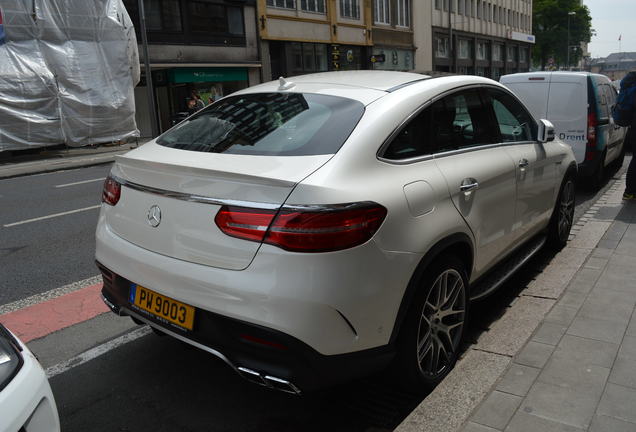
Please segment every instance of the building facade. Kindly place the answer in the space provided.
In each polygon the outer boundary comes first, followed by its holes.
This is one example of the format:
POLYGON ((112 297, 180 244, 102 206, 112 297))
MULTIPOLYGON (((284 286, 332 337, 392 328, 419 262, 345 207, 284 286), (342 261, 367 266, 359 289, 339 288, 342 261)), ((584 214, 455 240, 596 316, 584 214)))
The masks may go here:
POLYGON ((531 49, 535 37, 531 34, 532 26, 532 0, 424 0, 417 3, 416 13, 422 23, 415 26, 415 43, 417 47, 415 71, 424 72, 442 72, 477 75, 498 79, 502 74, 528 71, 530 67, 531 49))
MULTIPOLYGON (((188 101, 195 92, 207 104, 227 94, 261 82, 261 65, 257 41, 255 0, 144 0, 149 57, 160 132, 166 130, 188 110, 188 101)), ((151 136, 150 110, 148 102, 145 74, 142 66, 142 80, 135 90, 136 120, 142 136, 151 136)), ((123 0, 126 8, 135 26, 138 43, 142 41, 140 31, 138 0, 123 0)), ((140 48, 141 61, 143 66, 143 50, 140 48)))
POLYGON ((603 74, 607 76, 613 81, 620 80, 630 71, 636 70, 636 52, 620 52, 618 53, 613 53, 605 58, 595 59, 591 64, 591 72, 603 74))

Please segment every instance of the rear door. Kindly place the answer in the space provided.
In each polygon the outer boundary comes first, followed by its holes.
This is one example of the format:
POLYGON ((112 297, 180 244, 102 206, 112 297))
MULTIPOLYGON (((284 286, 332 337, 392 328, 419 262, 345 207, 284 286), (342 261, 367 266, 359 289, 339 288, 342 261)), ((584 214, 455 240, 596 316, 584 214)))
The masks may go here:
POLYGON ((617 93, 614 87, 609 80, 608 80, 600 85, 607 101, 607 106, 609 110, 608 145, 606 162, 609 163, 614 160, 620 155, 625 134, 625 129, 615 124, 613 117, 612 117, 611 112, 616 103, 617 93))
POLYGON ((476 248, 474 268, 476 277, 482 274, 508 252, 512 239, 512 228, 515 206, 515 171, 513 160, 505 150, 496 144, 496 138, 493 134, 494 126, 482 102, 478 87, 449 95, 432 104, 431 109, 433 134, 436 151, 435 160, 446 181, 452 201, 465 220, 472 231, 476 242, 476 248))

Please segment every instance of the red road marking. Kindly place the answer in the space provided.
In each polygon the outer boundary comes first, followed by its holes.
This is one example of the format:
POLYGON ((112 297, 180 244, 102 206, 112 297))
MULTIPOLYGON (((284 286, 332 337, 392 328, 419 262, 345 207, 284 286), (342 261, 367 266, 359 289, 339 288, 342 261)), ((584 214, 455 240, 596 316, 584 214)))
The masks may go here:
POLYGON ((109 310, 102 300, 100 295, 102 283, 89 286, 59 297, 12 312, 0 316, 0 321, 25 343, 78 323, 88 320, 109 310))

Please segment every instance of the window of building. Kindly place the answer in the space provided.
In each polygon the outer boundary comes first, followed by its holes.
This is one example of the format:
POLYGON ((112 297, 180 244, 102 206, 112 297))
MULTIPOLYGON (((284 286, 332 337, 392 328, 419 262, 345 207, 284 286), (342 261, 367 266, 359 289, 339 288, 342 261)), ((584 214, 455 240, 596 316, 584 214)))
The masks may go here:
POLYGON ((449 37, 435 36, 435 56, 439 58, 449 58, 449 37))
POLYGON ((182 22, 179 3, 179 0, 144 0, 144 9, 146 13, 146 26, 148 31, 182 31, 182 22))
POLYGON ((327 58, 327 44, 301 43, 295 42, 289 44, 291 49, 287 50, 288 57, 287 61, 290 71, 290 75, 298 75, 306 73, 325 71, 328 71, 327 58))
POLYGON ((411 23, 410 8, 410 0, 397 0, 397 20, 396 25, 402 27, 410 27, 411 23))
POLYGON ((443 9, 442 8, 442 0, 435 0, 435 8, 439 10, 443 9))
POLYGON ((523 63, 527 63, 528 59, 528 53, 527 48, 523 47, 520 47, 519 50, 519 62, 523 63))
POLYGON ((486 42, 477 42, 476 49, 476 59, 479 60, 488 60, 488 43, 486 42))
POLYGON ((468 10, 467 14, 468 16, 473 17, 475 16, 474 7, 475 0, 468 0, 467 3, 467 10, 468 10))
POLYGON ((492 21, 492 7, 490 3, 487 3, 486 6, 486 17, 485 17, 488 21, 492 21))
POLYGON ((464 39, 460 39, 458 45, 458 58, 463 59, 468 59, 472 58, 471 54, 471 41, 464 39))
POLYGON ((270 6, 274 7, 292 9, 296 9, 295 0, 267 0, 267 5, 270 6))
POLYGON ((462 15, 463 15, 466 13, 465 8, 465 0, 459 0, 458 7, 458 13, 462 15))
POLYGON ((457 9, 456 8, 456 1, 458 0, 450 0, 450 2, 451 12, 455 13, 457 9))
POLYGON ((390 17, 390 0, 374 0, 374 22, 377 24, 391 24, 390 17))
POLYGON ((301 10, 310 12, 321 13, 325 13, 325 0, 301 0, 301 10))
POLYGON ((358 0, 340 0, 339 5, 340 3, 340 15, 345 18, 358 19, 360 18, 360 12, 358 0))
POLYGON ((477 18, 481 19, 482 17, 482 2, 481 0, 477 0, 477 18))
POLYGON ((444 11, 448 11, 449 9, 449 1, 451 0, 443 0, 443 9, 444 11))
POLYGON ((188 5, 190 20, 190 27, 193 32, 211 32, 228 33, 234 35, 240 35, 244 33, 243 24, 242 8, 234 7, 227 7, 223 5, 205 2, 195 1, 190 1, 188 5))
POLYGON ((503 59, 503 45, 499 44, 493 44, 492 49, 492 60, 495 61, 502 61, 503 59))
POLYGON ((516 51, 516 47, 514 46, 508 46, 507 49, 507 61, 510 62, 516 62, 517 60, 516 51))

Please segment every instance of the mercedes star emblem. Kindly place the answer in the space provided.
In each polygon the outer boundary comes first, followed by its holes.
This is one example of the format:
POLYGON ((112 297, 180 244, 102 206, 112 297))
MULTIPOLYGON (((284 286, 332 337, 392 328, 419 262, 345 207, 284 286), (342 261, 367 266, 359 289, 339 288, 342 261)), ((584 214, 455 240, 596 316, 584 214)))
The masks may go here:
POLYGON ((161 220, 161 210, 157 205, 153 205, 149 210, 147 216, 148 222, 152 227, 156 227, 160 224, 161 220))

